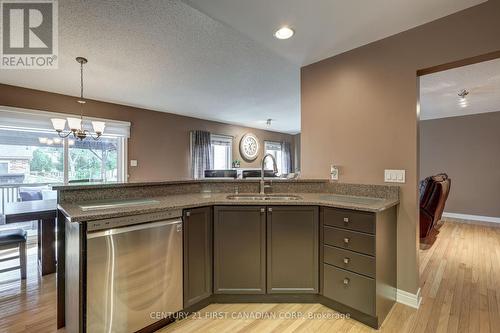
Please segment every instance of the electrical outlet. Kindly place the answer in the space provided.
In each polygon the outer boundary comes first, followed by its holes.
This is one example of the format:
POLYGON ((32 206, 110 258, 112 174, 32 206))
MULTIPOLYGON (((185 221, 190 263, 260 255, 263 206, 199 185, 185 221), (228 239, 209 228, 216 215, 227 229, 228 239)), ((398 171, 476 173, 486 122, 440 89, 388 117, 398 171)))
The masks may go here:
POLYGON ((384 176, 384 180, 385 182, 398 183, 405 183, 405 170, 385 170, 384 176))
POLYGON ((136 160, 130 160, 130 166, 133 167, 137 167, 138 165, 138 161, 136 160))

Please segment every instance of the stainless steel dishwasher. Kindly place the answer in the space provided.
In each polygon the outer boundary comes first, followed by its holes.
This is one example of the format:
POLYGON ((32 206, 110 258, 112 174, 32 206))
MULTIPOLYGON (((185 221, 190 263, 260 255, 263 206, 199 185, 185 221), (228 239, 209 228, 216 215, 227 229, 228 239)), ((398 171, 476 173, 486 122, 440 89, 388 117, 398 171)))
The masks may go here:
POLYGON ((182 219, 171 212, 164 212, 89 222, 87 238, 87 261, 86 324, 87 332, 135 332, 159 320, 158 316, 163 316, 182 310, 183 305, 182 236, 182 219))

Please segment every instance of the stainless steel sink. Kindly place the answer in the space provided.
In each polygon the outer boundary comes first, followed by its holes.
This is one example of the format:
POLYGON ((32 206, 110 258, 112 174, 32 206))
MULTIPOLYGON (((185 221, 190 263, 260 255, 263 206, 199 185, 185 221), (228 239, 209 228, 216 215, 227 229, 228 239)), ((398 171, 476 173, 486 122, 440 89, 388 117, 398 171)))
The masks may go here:
POLYGON ((303 199, 299 196, 293 195, 280 195, 276 194, 276 195, 271 194, 267 195, 253 194, 234 194, 236 195, 231 195, 227 196, 227 199, 231 200, 252 201, 260 201, 264 200, 267 201, 271 200, 280 201, 290 201, 299 200, 303 199))

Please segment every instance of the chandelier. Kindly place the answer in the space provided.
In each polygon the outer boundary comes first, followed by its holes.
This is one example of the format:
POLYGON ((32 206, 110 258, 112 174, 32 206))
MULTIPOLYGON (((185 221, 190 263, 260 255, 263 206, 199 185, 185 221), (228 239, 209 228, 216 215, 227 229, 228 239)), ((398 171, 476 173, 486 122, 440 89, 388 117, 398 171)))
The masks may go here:
POLYGON ((68 132, 65 132, 66 124, 66 119, 55 118, 51 119, 53 127, 58 134, 60 138, 65 138, 72 134, 76 138, 83 141, 88 136, 97 141, 103 133, 105 126, 105 122, 101 121, 91 121, 95 136, 90 132, 83 128, 83 107, 86 102, 83 96, 83 65, 88 62, 86 58, 81 57, 77 57, 76 60, 80 65, 81 86, 80 93, 80 99, 76 101, 80 104, 81 109, 80 118, 69 117, 67 118, 69 130, 68 132))

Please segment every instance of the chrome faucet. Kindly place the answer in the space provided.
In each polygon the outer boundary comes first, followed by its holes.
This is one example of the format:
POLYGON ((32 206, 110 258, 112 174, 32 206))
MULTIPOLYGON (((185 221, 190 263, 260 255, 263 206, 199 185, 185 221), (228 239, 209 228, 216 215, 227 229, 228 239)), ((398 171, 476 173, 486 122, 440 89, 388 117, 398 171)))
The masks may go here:
POLYGON ((266 187, 270 187, 270 185, 265 185, 264 177, 264 173, 265 161, 267 157, 271 157, 273 164, 273 170, 275 174, 278 172, 276 159, 275 158, 273 155, 268 153, 269 154, 265 154, 261 162, 261 172, 260 189, 260 193, 261 195, 265 195, 265 189, 266 187))

